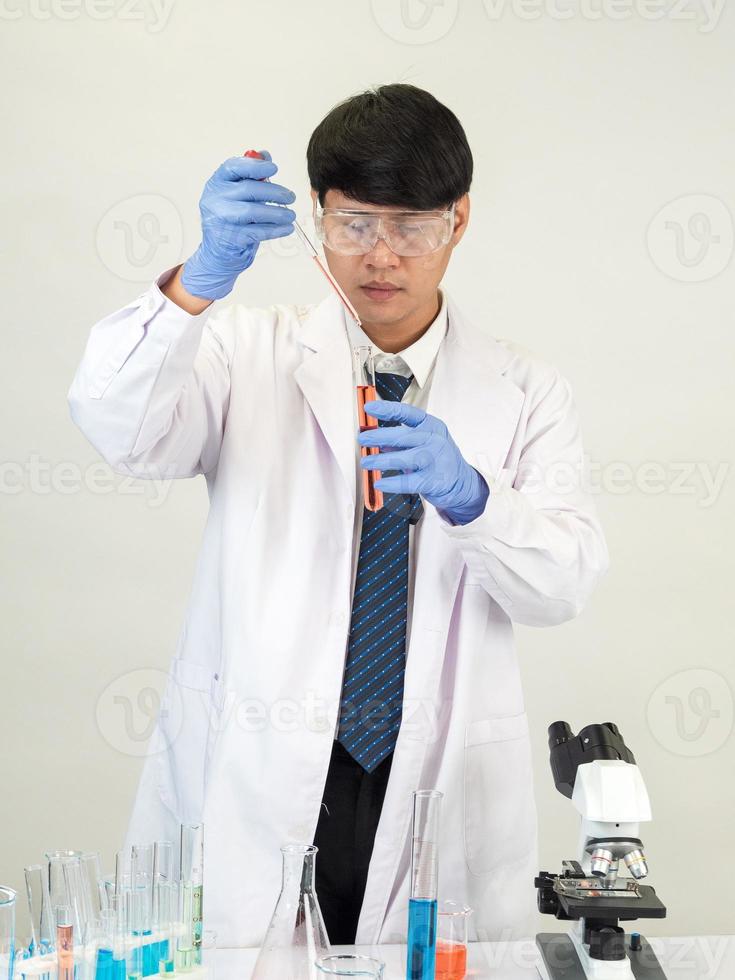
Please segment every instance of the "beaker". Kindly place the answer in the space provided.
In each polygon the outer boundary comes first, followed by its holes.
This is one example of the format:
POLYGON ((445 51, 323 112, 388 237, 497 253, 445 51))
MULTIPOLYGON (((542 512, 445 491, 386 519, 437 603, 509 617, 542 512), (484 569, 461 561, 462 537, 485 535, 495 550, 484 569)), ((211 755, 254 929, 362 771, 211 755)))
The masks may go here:
POLYGON ((252 974, 252 980, 319 980, 315 961, 331 952, 325 927, 314 887, 315 861, 318 849, 315 845, 289 844, 282 847, 282 884, 281 891, 252 974))
MULTIPOLYGON (((371 347, 364 346, 353 349, 353 368, 357 405, 359 431, 361 432, 378 427, 378 419, 367 414, 364 407, 366 402, 377 399, 373 353, 371 347)), ((380 472, 375 470, 362 470, 364 507, 370 511, 379 511, 383 505, 383 493, 373 485, 381 476, 380 472)), ((378 454, 380 450, 377 446, 360 446, 360 458, 378 454)))
POLYGON ((357 954, 333 954, 317 960, 317 971, 320 977, 367 977, 376 980, 383 980, 384 963, 377 959, 357 954))
POLYGON ((13 969, 15 945, 15 912, 16 892, 8 887, 0 886, 0 980, 11 980, 13 973, 13 969))
POLYGON ((414 793, 411 858, 411 867, 407 948, 407 980, 434 980, 437 907, 439 818, 442 793, 434 790, 419 790, 414 793))
POLYGON ((468 933, 468 920, 473 910, 469 907, 446 899, 439 905, 437 923, 436 960, 435 980, 461 980, 465 977, 466 971, 468 933))

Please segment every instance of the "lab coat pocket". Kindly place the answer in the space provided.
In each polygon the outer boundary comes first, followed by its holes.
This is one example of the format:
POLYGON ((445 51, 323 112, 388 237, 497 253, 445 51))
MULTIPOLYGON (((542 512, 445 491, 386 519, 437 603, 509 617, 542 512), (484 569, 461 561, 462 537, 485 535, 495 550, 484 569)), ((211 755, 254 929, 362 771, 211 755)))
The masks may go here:
POLYGON ((159 758, 161 765, 159 788, 162 800, 181 822, 194 823, 201 821, 209 760, 222 706, 222 685, 219 675, 206 666, 177 657, 173 660, 161 706, 159 721, 165 747, 159 758))
POLYGON ((469 870, 476 875, 492 873, 502 866, 510 866, 523 860, 535 846, 536 832, 535 802, 533 797, 530 743, 526 713, 513 716, 485 719, 469 724, 465 733, 464 809, 465 855, 469 870))

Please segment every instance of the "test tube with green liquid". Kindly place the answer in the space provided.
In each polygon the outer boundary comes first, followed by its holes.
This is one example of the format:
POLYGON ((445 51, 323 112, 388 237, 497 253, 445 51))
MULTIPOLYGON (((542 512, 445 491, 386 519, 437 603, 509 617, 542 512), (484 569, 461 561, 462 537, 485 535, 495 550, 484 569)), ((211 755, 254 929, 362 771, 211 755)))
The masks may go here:
POLYGON ((202 823, 194 825, 182 824, 180 840, 180 865, 179 898, 183 928, 183 934, 178 945, 177 969, 186 970, 192 966, 201 964, 203 900, 204 827, 202 823))

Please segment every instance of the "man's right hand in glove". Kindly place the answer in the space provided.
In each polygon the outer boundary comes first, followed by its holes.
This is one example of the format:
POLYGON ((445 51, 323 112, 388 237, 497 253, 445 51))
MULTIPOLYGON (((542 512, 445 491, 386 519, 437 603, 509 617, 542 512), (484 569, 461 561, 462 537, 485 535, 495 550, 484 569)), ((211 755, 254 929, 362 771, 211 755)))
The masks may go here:
POLYGON ((198 248, 162 289, 163 293, 191 314, 198 314, 214 300, 222 298, 230 293, 239 274, 249 267, 253 261, 259 244, 264 240, 285 237, 294 231, 295 211, 283 206, 294 202, 295 196, 291 190, 267 180, 279 170, 265 150, 263 160, 247 157, 233 157, 224 162, 207 181, 200 200, 202 241, 198 248))

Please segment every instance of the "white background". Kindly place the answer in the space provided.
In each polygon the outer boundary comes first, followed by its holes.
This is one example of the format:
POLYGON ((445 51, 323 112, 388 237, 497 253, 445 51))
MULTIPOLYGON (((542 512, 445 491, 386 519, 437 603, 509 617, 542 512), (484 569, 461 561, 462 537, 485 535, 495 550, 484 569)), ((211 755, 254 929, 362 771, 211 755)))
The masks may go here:
MULTIPOLYGON (((561 717, 574 725, 615 720, 638 759, 652 798, 655 820, 644 832, 654 885, 670 913, 648 933, 677 934, 732 932, 728 847, 735 809, 733 689, 732 261, 735 147, 732 119, 734 15, 720 4, 647 0, 508 0, 324 2, 148 0, 1 0, 0 13, 4 86, 2 392, 2 799, 0 882, 21 888, 23 867, 57 846, 101 850, 107 869, 122 839, 156 698, 182 619, 207 505, 201 479, 159 488, 114 479, 68 418, 66 393, 92 323, 135 297, 158 272, 186 257, 198 243, 197 201, 204 181, 222 159, 251 147, 268 148, 281 169, 277 179, 296 190, 300 217, 309 212, 304 150, 311 131, 334 103, 369 86, 404 80, 428 89, 459 114, 475 155, 471 226, 453 259, 444 285, 492 336, 513 338, 556 364, 574 385, 612 557, 611 571, 578 621, 549 630, 517 630, 534 743, 542 867, 551 871, 575 853, 578 817, 553 786, 547 759, 546 725, 561 717)), ((292 239, 263 248, 231 298, 252 305, 317 301, 326 294, 322 278, 292 239)))

